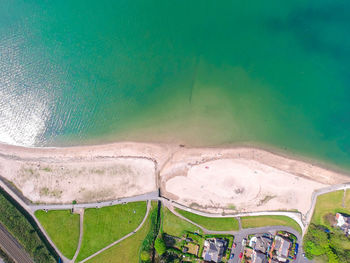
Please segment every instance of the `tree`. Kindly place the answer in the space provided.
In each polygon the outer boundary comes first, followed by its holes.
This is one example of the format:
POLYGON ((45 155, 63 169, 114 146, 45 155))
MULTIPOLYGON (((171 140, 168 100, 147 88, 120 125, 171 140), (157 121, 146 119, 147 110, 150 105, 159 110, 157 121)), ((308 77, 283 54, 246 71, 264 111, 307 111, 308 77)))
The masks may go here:
POLYGON ((163 255, 166 251, 166 246, 164 240, 162 238, 158 237, 155 242, 155 243, 154 247, 156 251, 159 255, 163 255))

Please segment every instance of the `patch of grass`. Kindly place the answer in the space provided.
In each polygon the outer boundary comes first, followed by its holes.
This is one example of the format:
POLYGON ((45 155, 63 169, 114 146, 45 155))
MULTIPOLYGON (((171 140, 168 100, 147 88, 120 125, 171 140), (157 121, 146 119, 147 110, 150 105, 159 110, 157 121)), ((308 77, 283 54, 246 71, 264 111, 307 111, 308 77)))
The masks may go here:
POLYGON ((237 209, 235 205, 233 204, 229 204, 227 207, 232 210, 236 210, 237 209))
POLYGON ((234 218, 214 218, 206 217, 195 214, 189 212, 184 210, 176 209, 176 211, 185 217, 194 222, 209 230, 224 231, 240 230, 239 229, 239 227, 238 220, 234 218))
POLYGON ((40 170, 42 170, 46 172, 52 172, 52 169, 49 167, 45 167, 40 170))
POLYGON ((24 248, 33 259, 38 263, 47 263, 56 262, 53 254, 48 250, 52 247, 47 246, 47 242, 43 237, 33 219, 13 200, 0 188, 0 221, 5 227, 18 241, 24 248))
POLYGON ((276 226, 274 225, 281 226, 288 226, 293 228, 299 232, 300 233, 302 233, 301 229, 298 223, 292 219, 286 216, 272 215, 274 216, 253 216, 243 217, 241 218, 242 228, 252 228, 268 226, 276 226))
POLYGON ((139 263, 139 256, 138 256, 141 251, 142 245, 147 236, 151 231, 152 227, 152 223, 151 216, 157 212, 157 206, 155 201, 153 205, 152 203, 152 208, 148 217, 146 221, 140 230, 130 237, 118 244, 105 251, 88 261, 88 263, 126 263, 124 262, 133 263, 139 263))
MULTIPOLYGON (((342 207, 342 204, 344 193, 343 189, 339 191, 337 191, 325 194, 318 196, 317 201, 311 221, 311 223, 315 224, 316 225, 322 225, 328 227, 330 227, 326 219, 325 221, 325 216, 330 213, 334 214, 338 212, 346 213, 350 214, 350 209, 346 207, 350 207, 349 203, 346 203, 345 208, 342 207)), ((348 197, 347 194, 345 200, 346 201, 348 197)))
POLYGON ((180 236, 187 232, 195 232, 197 231, 202 232, 198 227, 184 220, 173 214, 170 210, 163 206, 162 211, 162 231, 167 234, 169 235, 176 236, 180 236))
POLYGON ((86 209, 84 216, 84 229, 82 245, 77 260, 78 261, 82 260, 87 257, 117 240, 136 229, 144 217, 146 212, 146 202, 135 202, 122 205, 117 205, 108 207, 100 208, 86 209))
POLYGON ((72 259, 76 250, 78 244, 79 238, 79 214, 71 214, 70 210, 62 210, 50 211, 46 212, 41 210, 35 211, 35 215, 43 226, 52 240, 57 246, 58 248, 67 258, 72 259))

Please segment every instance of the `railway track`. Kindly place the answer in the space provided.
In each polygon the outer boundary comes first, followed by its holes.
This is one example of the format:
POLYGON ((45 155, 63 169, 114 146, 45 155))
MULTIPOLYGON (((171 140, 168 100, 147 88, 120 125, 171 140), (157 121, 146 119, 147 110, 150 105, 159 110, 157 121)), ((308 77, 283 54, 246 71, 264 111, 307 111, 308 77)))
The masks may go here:
POLYGON ((13 236, 5 229, 3 225, 0 224, 0 246, 8 255, 10 257, 17 263, 34 263, 34 262, 21 246, 13 236))

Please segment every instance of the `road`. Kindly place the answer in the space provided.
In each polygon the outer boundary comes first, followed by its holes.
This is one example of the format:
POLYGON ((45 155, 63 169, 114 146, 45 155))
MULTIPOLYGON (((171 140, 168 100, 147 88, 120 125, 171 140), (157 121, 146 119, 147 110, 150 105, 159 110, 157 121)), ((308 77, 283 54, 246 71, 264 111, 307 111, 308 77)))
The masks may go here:
POLYGON ((231 263, 238 263, 240 262, 239 255, 242 251, 243 253, 242 240, 245 238, 249 235, 254 234, 259 234, 268 233, 275 234, 277 230, 278 231, 285 231, 289 232, 293 234, 297 237, 298 242, 300 245, 298 254, 296 260, 292 263, 304 263, 304 260, 302 254, 302 249, 301 245, 302 241, 302 238, 299 232, 298 232, 294 229, 290 227, 282 226, 270 226, 266 227, 254 228, 243 229, 239 231, 234 234, 234 241, 236 244, 236 248, 232 251, 234 255, 235 255, 233 259, 228 262, 231 263))
MULTIPOLYGON (((230 217, 239 219, 240 217, 247 216, 276 215, 281 215, 290 217, 298 223, 302 229, 304 235, 311 219, 316 202, 319 195, 339 190, 350 189, 350 183, 346 184, 336 185, 324 188, 314 192, 312 196, 312 202, 309 210, 304 217, 298 212, 268 211, 262 212, 242 213, 230 215, 212 214, 199 211, 190 208, 163 197, 159 197, 159 192, 157 191, 152 192, 137 196, 122 198, 116 200, 110 201, 78 204, 62 204, 52 205, 48 204, 34 205, 28 205, 3 182, 0 179, 0 186, 30 214, 47 240, 60 257, 63 263, 70 262, 59 250, 50 238, 40 223, 34 215, 35 210, 63 210, 75 208, 97 208, 114 205, 131 202, 154 200, 159 200, 165 203, 170 203, 171 205, 198 215, 209 217, 230 217)), ((130 233, 130 234, 115 242, 106 248, 106 249, 123 240, 134 233, 130 233)), ((225 231, 221 232, 207 230, 202 228, 207 233, 225 233, 225 231)), ((246 229, 235 233, 238 239, 241 233, 245 233, 246 229)), ((308 262, 303 259, 297 258, 297 263, 308 262)), ((252 231, 256 231, 256 229, 252 229, 252 231)), ((299 236, 298 239, 302 240, 299 236)), ((280 229, 284 227, 279 227, 280 229)), ((146 220, 145 216, 144 220, 146 220)))
POLYGON ((145 215, 142 221, 138 227, 133 231, 116 241, 112 243, 104 248, 95 253, 81 261, 79 262, 82 263, 83 263, 87 261, 101 253, 119 243, 129 237, 133 235, 138 231, 139 231, 146 221, 148 217, 150 210, 151 206, 151 202, 149 201, 147 201, 147 210, 145 215))
POLYGON ((304 259, 302 255, 303 253, 301 243, 302 245, 302 237, 299 232, 294 229, 290 227, 284 226, 272 226, 256 228, 252 228, 242 229, 241 226, 239 231, 215 231, 209 230, 194 222, 176 212, 169 202, 166 204, 170 211, 180 218, 196 226, 202 230, 206 234, 217 234, 234 235, 234 243, 236 243, 236 248, 231 250, 231 254, 234 254, 234 257, 227 262, 232 263, 236 263, 240 262, 239 255, 243 250, 242 244, 242 240, 248 236, 248 235, 255 234, 269 233, 274 234, 278 231, 286 231, 293 234, 297 237, 298 242, 300 245, 298 254, 296 260, 292 263, 310 263, 305 259, 304 259))
POLYGON ((30 205, 28 206, 29 208, 33 213, 38 210, 65 210, 75 208, 79 209, 82 208, 84 209, 89 208, 99 208, 120 204, 132 202, 144 201, 153 200, 157 200, 158 202, 159 195, 159 191, 155 191, 153 192, 131 197, 120 198, 115 200, 110 201, 98 202, 91 203, 71 204, 50 204, 30 205))
POLYGON ((27 253, 21 246, 13 236, 6 230, 4 226, 0 224, 0 246, 8 255, 10 257, 16 262, 19 263, 33 263, 33 261, 29 255, 27 253))

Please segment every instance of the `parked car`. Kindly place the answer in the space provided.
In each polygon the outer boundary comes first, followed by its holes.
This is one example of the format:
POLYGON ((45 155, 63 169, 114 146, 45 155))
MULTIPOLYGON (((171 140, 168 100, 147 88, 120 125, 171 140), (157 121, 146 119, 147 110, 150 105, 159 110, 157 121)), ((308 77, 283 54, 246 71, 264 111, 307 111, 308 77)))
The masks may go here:
POLYGON ((243 257, 243 253, 242 252, 239 254, 239 258, 242 258, 243 257))
POLYGON ((229 258, 229 259, 233 259, 234 258, 234 254, 232 253, 229 258))
POLYGON ((236 248, 236 243, 233 243, 232 248, 236 248))

